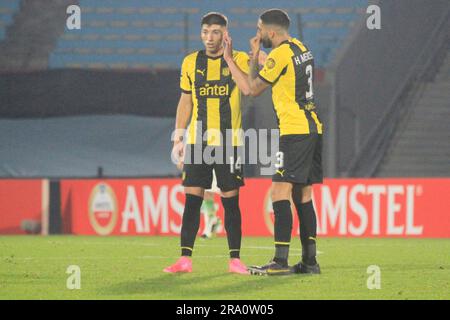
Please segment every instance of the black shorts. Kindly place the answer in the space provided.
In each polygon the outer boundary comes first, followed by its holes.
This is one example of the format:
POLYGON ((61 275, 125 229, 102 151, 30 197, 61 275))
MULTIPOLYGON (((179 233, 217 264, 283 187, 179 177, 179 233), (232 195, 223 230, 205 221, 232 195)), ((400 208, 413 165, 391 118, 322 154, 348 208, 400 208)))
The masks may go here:
POLYGON ((279 149, 280 153, 279 158, 283 161, 278 161, 276 162, 282 164, 282 167, 277 167, 275 173, 272 178, 272 181, 277 182, 289 182, 307 185, 322 183, 323 179, 322 164, 322 135, 314 133, 315 134, 285 135, 280 137, 279 149))
POLYGON ((212 184, 213 176, 213 170, 215 171, 217 182, 217 187, 223 192, 234 190, 244 185, 243 166, 241 162, 243 149, 242 147, 231 147, 228 152, 222 147, 216 147, 210 154, 219 161, 205 160, 202 156, 206 146, 191 145, 187 144, 185 152, 185 157, 182 176, 183 180, 182 185, 186 187, 200 187, 206 189, 210 189, 212 184), (215 157, 216 154, 220 156, 215 157))

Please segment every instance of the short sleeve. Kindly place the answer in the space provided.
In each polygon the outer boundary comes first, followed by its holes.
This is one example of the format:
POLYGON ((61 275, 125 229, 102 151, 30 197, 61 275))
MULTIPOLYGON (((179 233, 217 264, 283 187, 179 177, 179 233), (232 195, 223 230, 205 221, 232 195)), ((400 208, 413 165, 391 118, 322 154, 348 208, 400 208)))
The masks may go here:
POLYGON ((242 51, 238 51, 235 55, 234 59, 237 65, 243 72, 248 74, 249 72, 249 58, 248 54, 242 51))
POLYGON ((289 51, 285 49, 284 45, 271 51, 267 58, 265 63, 258 75, 261 79, 268 83, 273 84, 278 78, 282 73, 289 61, 289 51))
POLYGON ((182 92, 190 94, 192 92, 191 85, 192 84, 190 79, 189 72, 190 63, 188 59, 186 57, 183 61, 181 70, 180 81, 180 88, 182 92))

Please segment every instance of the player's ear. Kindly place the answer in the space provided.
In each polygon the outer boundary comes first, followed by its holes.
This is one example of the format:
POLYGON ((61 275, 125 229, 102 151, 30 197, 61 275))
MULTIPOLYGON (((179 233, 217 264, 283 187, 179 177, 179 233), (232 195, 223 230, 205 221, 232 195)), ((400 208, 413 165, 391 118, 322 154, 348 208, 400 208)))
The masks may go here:
POLYGON ((269 35, 272 40, 276 35, 276 31, 272 29, 269 31, 269 35))

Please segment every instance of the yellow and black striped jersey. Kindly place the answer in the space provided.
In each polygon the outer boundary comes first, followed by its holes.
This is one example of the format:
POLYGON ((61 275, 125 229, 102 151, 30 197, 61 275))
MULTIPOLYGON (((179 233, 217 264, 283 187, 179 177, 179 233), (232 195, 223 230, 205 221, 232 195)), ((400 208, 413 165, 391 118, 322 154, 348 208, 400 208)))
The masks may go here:
MULTIPOLYGON (((227 129, 231 134, 231 142, 233 146, 237 146, 242 145, 242 139, 240 135, 242 126, 241 115, 241 93, 233 79, 228 66, 222 56, 216 57, 210 57, 206 55, 205 50, 201 50, 187 55, 182 63, 180 85, 181 90, 185 93, 192 94, 193 109, 187 139, 187 144, 205 144, 213 146, 218 146, 222 145, 221 136, 229 143, 227 137, 227 129)), ((248 67, 249 57, 245 52, 237 51, 233 51, 233 58, 238 66, 243 72, 248 73, 248 67)))
POLYGON ((272 97, 280 131, 280 135, 317 133, 322 135, 322 124, 318 116, 314 102, 313 87, 314 58, 310 50, 301 42, 295 38, 291 38, 272 50, 267 57, 264 67, 259 73, 259 77, 272 85, 272 97))

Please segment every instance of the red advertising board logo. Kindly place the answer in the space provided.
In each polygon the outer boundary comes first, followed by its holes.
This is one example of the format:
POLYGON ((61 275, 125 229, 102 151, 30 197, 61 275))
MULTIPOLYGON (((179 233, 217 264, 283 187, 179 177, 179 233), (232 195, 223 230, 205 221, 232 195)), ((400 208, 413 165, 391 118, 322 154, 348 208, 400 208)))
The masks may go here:
POLYGON ((93 188, 89 198, 89 218, 91 225, 98 235, 107 235, 112 232, 116 225, 118 217, 118 206, 116 196, 114 190, 106 183, 99 183, 93 188))
POLYGON ((63 221, 65 225, 65 231, 76 234, 121 235, 178 235, 181 230, 181 219, 184 207, 184 199, 183 188, 179 183, 178 179, 152 179, 146 180, 63 180, 61 184, 63 221))
MULTIPOLYGON (((322 236, 367 237, 450 237, 450 203, 448 195, 450 188, 450 179, 328 179, 321 185, 315 185, 313 199, 318 221, 318 234, 322 236)), ((70 232, 75 234, 152 235, 179 235, 184 205, 184 193, 179 179, 143 179, 141 180, 116 180, 98 181, 66 180, 62 182, 64 213, 64 221, 70 225, 70 232), (104 188, 103 194, 99 186, 104 188)), ((244 236, 269 236, 273 234, 273 212, 270 196, 271 181, 267 179, 246 179, 246 186, 241 188, 240 204, 242 215, 242 228, 244 236)), ((292 205, 294 224, 293 234, 298 234, 298 221, 295 206, 292 205)), ((224 214, 220 198, 217 194, 218 215, 223 219, 224 214)))
POLYGON ((318 233, 322 235, 357 237, 450 237, 450 201, 448 196, 450 189, 450 179, 329 179, 322 185, 316 186, 314 190, 315 204, 318 217, 318 233))
MULTIPOLYGON (((326 179, 323 184, 314 186, 313 200, 316 211, 318 234, 323 237, 405 237, 450 238, 450 179, 408 179, 326 179)), ((61 180, 61 210, 64 227, 64 232, 83 235, 168 235, 179 236, 181 229, 181 224, 185 198, 180 179, 123 179, 89 180, 61 180)), ((0 180, 0 234, 16 234, 25 233, 23 226, 30 221, 37 224, 48 215, 48 190, 44 180, 0 180)), ((271 179, 246 179, 246 184, 240 191, 240 205, 242 216, 242 230, 244 236, 271 236, 273 232, 273 211, 270 196, 271 179)), ((294 221, 293 235, 298 234, 298 221, 295 206, 291 205, 294 221)), ((224 222, 224 211, 218 194, 215 198, 219 216, 224 222)), ((202 220, 199 232, 203 231, 204 224, 202 220)), ((225 235, 225 231, 221 230, 219 235, 225 235)))

